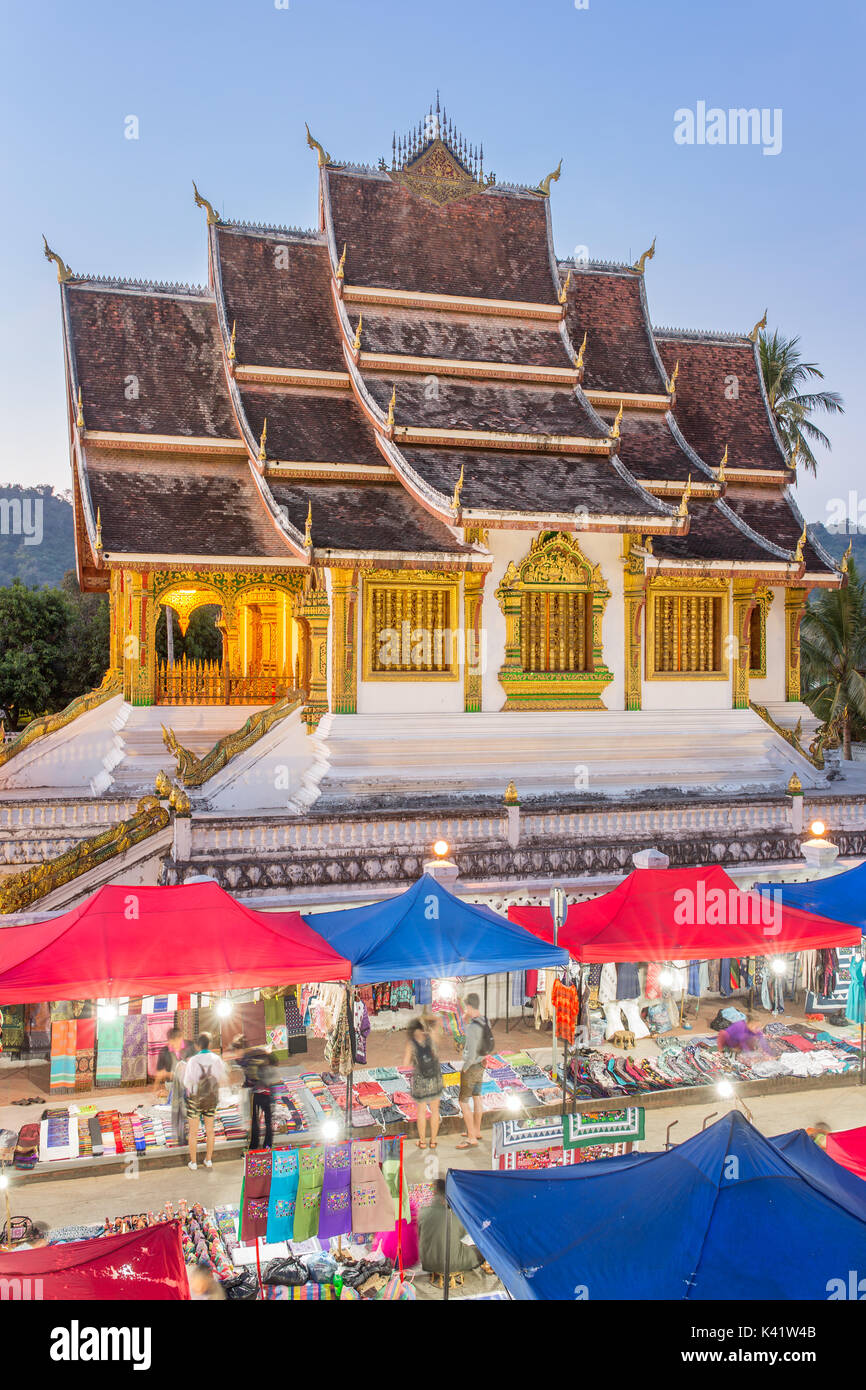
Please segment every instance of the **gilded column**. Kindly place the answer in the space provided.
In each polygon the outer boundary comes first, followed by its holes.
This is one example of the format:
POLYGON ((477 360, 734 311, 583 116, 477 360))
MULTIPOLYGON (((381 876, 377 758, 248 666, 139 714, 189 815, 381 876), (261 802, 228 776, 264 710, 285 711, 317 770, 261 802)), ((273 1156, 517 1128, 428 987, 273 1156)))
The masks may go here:
POLYGON ((642 706, 641 654, 642 632, 642 614, 645 601, 644 589, 645 579, 643 558, 631 549, 631 537, 625 537, 626 552, 624 556, 624 667, 625 710, 640 710, 642 706))
POLYGON ((483 594, 485 572, 467 571, 464 576, 464 706, 465 712, 480 712, 482 707, 483 641, 482 622, 483 594))
POLYGON ((155 605, 151 593, 149 572, 133 572, 131 576, 130 609, 130 628, 124 639, 124 696, 131 704, 142 706, 155 704, 156 676, 154 648, 156 618, 155 605))
POLYGON ((327 595, 323 587, 316 586, 298 598, 296 615, 306 624, 308 636, 307 697, 301 716, 307 727, 308 733, 312 733, 325 713, 329 711, 328 688, 327 647, 330 607, 327 595))
POLYGON ((735 578, 733 584, 733 637, 731 648, 733 661, 732 672, 732 704, 734 709, 745 709, 749 707, 749 677, 751 661, 750 625, 752 612, 756 603, 754 583, 746 579, 735 578))
POLYGON ((109 603, 110 607, 110 643, 109 668, 112 673, 123 674, 124 646, 123 571, 112 569, 110 575, 109 603))
POLYGON ((785 697, 787 701, 799 701, 801 697, 800 672, 800 627, 807 601, 807 590, 803 588, 788 588, 785 592, 785 697))
POLYGON ((357 713, 357 650, 358 598, 359 585, 357 569, 336 569, 331 572, 332 588, 333 635, 331 681, 331 706, 335 713, 357 713))

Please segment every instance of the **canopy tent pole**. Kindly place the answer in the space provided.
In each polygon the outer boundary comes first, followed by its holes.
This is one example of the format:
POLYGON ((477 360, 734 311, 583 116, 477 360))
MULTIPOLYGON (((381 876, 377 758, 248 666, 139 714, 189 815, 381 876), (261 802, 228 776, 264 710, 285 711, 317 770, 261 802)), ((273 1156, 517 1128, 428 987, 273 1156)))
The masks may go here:
MULTIPOLYGON (((349 1029, 350 1047, 350 1068, 347 1079, 345 1125, 348 1139, 352 1138, 352 1102, 354 1055, 351 1050, 351 1041, 354 1031, 353 1027, 349 1029)), ((347 1030, 349 1027, 349 1020, 353 1018, 354 1000, 354 986, 350 982, 347 987, 346 999, 347 1017, 347 1030)))
POLYGON ((450 1203, 446 1195, 445 1201, 446 1207, 445 1234, 445 1250, 443 1280, 443 1301, 449 1301, 450 1271, 450 1256, 452 1221, 452 1212, 450 1203))

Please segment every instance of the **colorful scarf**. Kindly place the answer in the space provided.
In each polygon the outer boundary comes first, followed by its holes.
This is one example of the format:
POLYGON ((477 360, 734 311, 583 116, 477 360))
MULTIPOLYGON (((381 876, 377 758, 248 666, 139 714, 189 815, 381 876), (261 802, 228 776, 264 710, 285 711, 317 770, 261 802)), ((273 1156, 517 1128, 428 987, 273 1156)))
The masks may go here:
POLYGON ((2 1005, 0 1009, 2 1016, 2 1051, 22 1051, 24 1044, 24 1021, 25 1005, 2 1005))
POLYGON ((115 1086, 120 1083, 124 1025, 124 1019, 120 1017, 115 1019, 99 1019, 97 1030, 96 1085, 115 1086))
POLYGON ((286 1009, 284 1000, 280 998, 264 1000, 265 1036, 265 1046, 275 1054, 277 1062, 284 1062, 288 1060, 288 1031, 286 1021, 286 1009))
POLYGON ((168 1034, 174 1026, 174 1013, 167 1015, 163 1012, 146 1015, 147 1029, 147 1078, 154 1078, 157 1068, 156 1063, 160 1051, 167 1043, 168 1034))
POLYGON ((325 1155, 324 1174, 318 1236, 322 1239, 349 1234, 352 1228, 351 1191, 351 1144, 347 1142, 326 1148, 325 1155))
POLYGON ((145 1085, 147 1078, 148 1027, 146 1018, 140 1015, 129 1015, 123 1021, 123 1034, 121 1068, 121 1082, 125 1085, 145 1085))
POLYGON ((273 1243, 293 1239, 296 1204, 299 1182, 298 1150, 294 1149, 274 1150, 267 1222, 267 1241, 273 1243))
POLYGON ((302 1242, 318 1234, 319 1218, 324 1178, 324 1151, 322 1147, 315 1146, 299 1151, 299 1181, 296 1205, 293 1240, 302 1242))
POLYGON ((80 1019, 77 1023, 76 1052, 75 1091, 87 1092, 93 1089, 94 1082, 95 1051, 96 1041, 96 1019, 80 1019))
POLYGON ((77 1024, 74 1020, 52 1023, 50 1077, 50 1091, 60 1090, 73 1089, 75 1084, 75 1071, 77 1024))

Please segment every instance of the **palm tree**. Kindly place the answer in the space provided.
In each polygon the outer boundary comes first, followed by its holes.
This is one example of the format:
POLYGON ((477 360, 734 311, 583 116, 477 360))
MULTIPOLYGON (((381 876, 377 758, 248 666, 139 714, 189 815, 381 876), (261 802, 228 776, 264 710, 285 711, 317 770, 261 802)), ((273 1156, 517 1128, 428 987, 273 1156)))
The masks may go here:
POLYGON ((852 729, 861 732, 866 725, 866 589, 853 560, 848 561, 848 585, 839 589, 820 591, 810 602, 802 621, 800 638, 801 668, 805 700, 824 724, 826 732, 840 734, 844 759, 851 760, 852 729))
POLYGON ((801 388, 813 379, 823 380, 824 374, 816 364, 803 362, 799 346, 799 337, 786 338, 776 330, 771 333, 762 330, 758 340, 761 369, 770 405, 777 428, 790 455, 796 455, 810 473, 817 473, 817 463, 811 445, 819 444, 829 449, 831 445, 828 436, 810 418, 815 412, 844 413, 844 403, 840 394, 833 391, 804 392, 801 388))

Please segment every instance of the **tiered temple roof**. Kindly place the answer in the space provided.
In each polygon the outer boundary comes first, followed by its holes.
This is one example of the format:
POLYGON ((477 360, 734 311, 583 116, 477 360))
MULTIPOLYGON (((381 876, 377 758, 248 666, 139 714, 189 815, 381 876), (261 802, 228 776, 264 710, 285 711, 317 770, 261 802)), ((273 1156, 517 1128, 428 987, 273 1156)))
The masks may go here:
POLYGON ((320 228, 313 232, 226 222, 196 193, 208 215, 209 289, 200 290, 78 278, 56 257, 63 296, 79 571, 85 587, 105 587, 108 563, 231 561, 239 565, 377 564, 455 569, 490 568, 487 548, 462 538, 466 525, 621 531, 650 537, 658 566, 772 573, 785 583, 838 583, 832 560, 810 541, 799 547, 803 524, 787 489, 794 475, 772 421, 753 340, 742 336, 651 329, 644 270, 654 247, 634 266, 557 261, 550 225, 550 193, 558 168, 534 188, 503 185, 484 172, 483 152, 458 135, 444 113, 432 111, 375 169, 335 164, 315 139, 320 181, 320 228))

